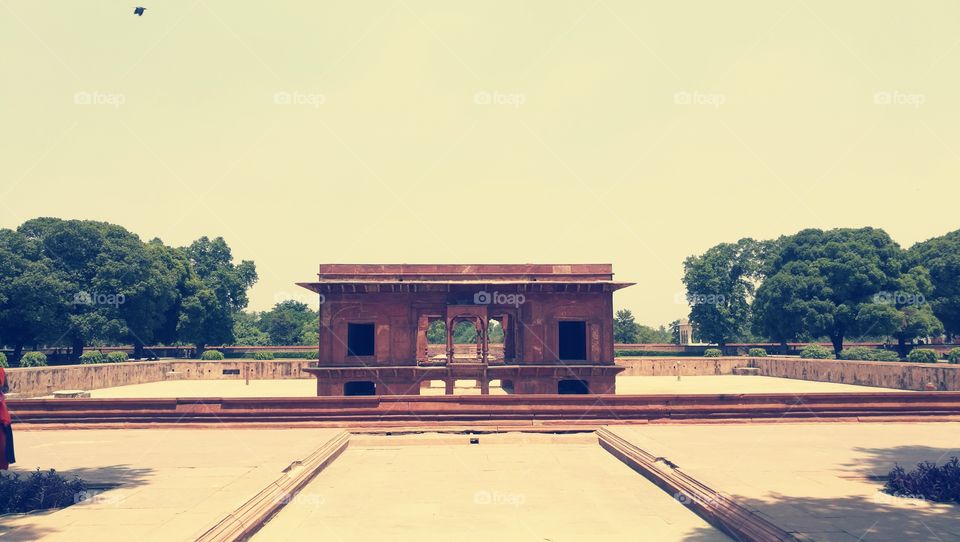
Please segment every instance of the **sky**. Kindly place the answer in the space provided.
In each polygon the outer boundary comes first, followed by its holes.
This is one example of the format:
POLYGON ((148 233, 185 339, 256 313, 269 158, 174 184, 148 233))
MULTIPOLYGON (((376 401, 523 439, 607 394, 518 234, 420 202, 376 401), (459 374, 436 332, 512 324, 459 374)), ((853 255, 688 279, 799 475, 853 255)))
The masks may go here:
POLYGON ((683 258, 744 237, 771 238, 809 228, 879 226, 904 246, 957 229, 960 153, 960 2, 766 0, 750 1, 496 1, 230 2, 215 0, 137 0, 147 11, 137 18, 131 2, 0 0, 0 227, 14 228, 37 215, 117 222, 142 237, 182 246, 201 236, 224 236, 238 259, 254 259, 261 279, 252 290, 250 309, 265 310, 282 299, 314 299, 293 282, 314 280, 318 263, 613 263, 617 279, 638 284, 615 294, 615 306, 632 309, 638 322, 656 326, 687 314, 681 279, 683 258))

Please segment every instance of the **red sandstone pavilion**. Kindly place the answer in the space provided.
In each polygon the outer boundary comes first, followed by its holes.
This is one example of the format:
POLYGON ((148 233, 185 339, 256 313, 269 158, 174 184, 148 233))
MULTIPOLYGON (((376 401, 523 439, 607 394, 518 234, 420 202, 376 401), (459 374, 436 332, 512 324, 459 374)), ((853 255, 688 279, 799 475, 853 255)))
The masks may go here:
POLYGON ((490 381, 499 380, 503 389, 521 394, 615 394, 615 377, 623 369, 614 365, 613 314, 613 291, 634 284, 614 281, 610 264, 484 264, 480 265, 376 264, 321 264, 317 281, 297 284, 320 294, 319 356, 317 366, 304 369, 317 377, 318 396, 363 395, 418 395, 422 384, 437 380, 444 381, 447 395, 453 393, 455 380, 476 380, 482 394, 489 393, 490 381), (465 352, 453 343, 453 327, 464 320, 476 329, 476 349, 465 352), (446 323, 446 350, 433 355, 439 345, 428 345, 427 329, 437 319, 446 323), (490 345, 488 331, 493 320, 503 329, 503 344, 490 345))

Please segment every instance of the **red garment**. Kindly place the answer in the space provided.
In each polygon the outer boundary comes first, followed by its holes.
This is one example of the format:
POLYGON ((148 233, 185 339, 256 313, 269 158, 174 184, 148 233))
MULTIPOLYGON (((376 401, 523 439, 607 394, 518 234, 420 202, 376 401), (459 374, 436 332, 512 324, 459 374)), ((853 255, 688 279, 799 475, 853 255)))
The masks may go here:
POLYGON ((6 428, 11 425, 11 416, 6 404, 4 395, 2 391, 7 384, 5 370, 0 366, 0 470, 5 470, 9 468, 9 457, 7 451, 7 435, 6 428))

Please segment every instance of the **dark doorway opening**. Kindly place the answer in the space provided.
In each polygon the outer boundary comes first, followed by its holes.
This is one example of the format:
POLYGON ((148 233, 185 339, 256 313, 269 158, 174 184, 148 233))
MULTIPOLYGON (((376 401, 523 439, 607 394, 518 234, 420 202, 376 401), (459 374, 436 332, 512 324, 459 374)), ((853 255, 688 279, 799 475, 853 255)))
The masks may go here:
POLYGON ((351 381, 344 384, 344 396, 363 396, 376 395, 376 386, 374 382, 370 381, 351 381))
POLYGON ((559 337, 558 352, 560 360, 569 360, 582 361, 586 360, 586 322, 582 321, 560 321, 558 338, 559 337))
POLYGON ((348 323, 347 338, 348 356, 374 356, 374 339, 375 331, 373 323, 348 323))
POLYGON ((568 379, 558 381, 558 394, 589 394, 589 385, 587 381, 576 379, 568 379))

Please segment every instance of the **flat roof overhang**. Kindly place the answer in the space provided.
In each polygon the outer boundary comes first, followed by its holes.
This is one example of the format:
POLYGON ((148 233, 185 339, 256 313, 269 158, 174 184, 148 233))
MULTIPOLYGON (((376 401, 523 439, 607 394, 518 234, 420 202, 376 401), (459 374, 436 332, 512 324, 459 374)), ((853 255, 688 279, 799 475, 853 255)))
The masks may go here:
POLYGON ((335 293, 405 293, 428 292, 445 292, 454 290, 454 287, 472 287, 478 290, 503 288, 518 292, 561 293, 589 293, 612 292, 630 286, 636 283, 605 280, 567 281, 537 280, 533 281, 513 280, 395 280, 323 280, 315 282, 301 282, 296 285, 320 294, 335 293))

